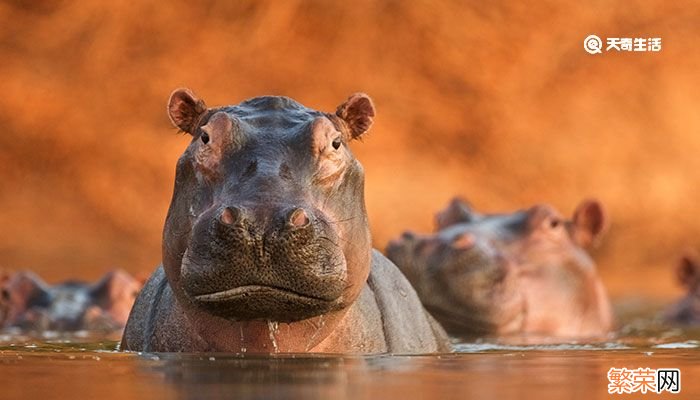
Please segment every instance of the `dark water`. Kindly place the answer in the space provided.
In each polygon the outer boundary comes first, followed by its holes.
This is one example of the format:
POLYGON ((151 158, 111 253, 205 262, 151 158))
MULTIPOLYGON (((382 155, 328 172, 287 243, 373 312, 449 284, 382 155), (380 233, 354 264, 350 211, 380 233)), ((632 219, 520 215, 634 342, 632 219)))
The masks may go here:
POLYGON ((412 356, 383 355, 365 356, 276 355, 270 356, 219 354, 143 354, 115 352, 116 340, 102 340, 88 336, 30 338, 14 335, 0 336, 0 399, 29 399, 80 398, 101 399, 164 398, 204 399, 209 398, 264 399, 270 398, 321 399, 396 398, 451 399, 481 398, 518 399, 674 398, 679 399, 700 398, 700 331, 669 328, 655 320, 651 311, 640 315, 628 312, 618 334, 607 341, 598 343, 555 343, 540 345, 527 344, 528 339, 490 340, 457 344, 457 352, 453 354, 412 356), (607 372, 611 368, 679 368, 681 372, 681 393, 609 395, 607 372))

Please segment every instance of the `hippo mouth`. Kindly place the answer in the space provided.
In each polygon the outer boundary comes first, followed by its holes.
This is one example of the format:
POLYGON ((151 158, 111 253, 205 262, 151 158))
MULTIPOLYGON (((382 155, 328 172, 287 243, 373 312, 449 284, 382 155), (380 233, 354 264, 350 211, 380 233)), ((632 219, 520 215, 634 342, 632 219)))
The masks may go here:
MULTIPOLYGON (((243 219, 229 226, 219 217, 198 223, 190 243, 183 256, 180 269, 181 283, 185 293, 193 304, 208 313, 230 320, 269 320, 288 322, 305 319, 342 308, 343 296, 347 286, 347 265, 342 251, 335 243, 337 239, 334 232, 313 223, 307 215, 304 227, 293 228, 290 221, 269 227, 256 225, 249 221, 251 212, 238 210, 238 215, 225 217, 243 219)), ((292 216, 299 213, 298 208, 291 212, 292 216)))
POLYGON ((302 301, 304 300, 324 302, 331 302, 336 299, 328 299, 304 294, 288 289, 274 286, 256 285, 247 285, 226 290, 193 296, 196 300, 207 303, 212 303, 225 302, 256 295, 275 296, 285 296, 291 298, 295 298, 302 301))
POLYGON ((192 296, 196 304, 200 307, 215 315, 231 320, 272 320, 282 322, 292 322, 313 317, 330 312, 342 309, 342 296, 331 298, 320 297, 302 293, 282 287, 262 285, 246 285, 220 291, 192 296))

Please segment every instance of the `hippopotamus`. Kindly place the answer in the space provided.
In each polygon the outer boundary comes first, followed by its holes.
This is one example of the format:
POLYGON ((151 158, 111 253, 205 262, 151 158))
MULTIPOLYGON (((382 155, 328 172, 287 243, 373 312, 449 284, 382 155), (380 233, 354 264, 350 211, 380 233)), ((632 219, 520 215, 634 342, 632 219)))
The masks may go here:
POLYGON ((235 105, 210 108, 188 88, 173 91, 166 110, 175 127, 191 136, 191 141, 177 163, 174 191, 164 226, 161 265, 155 270, 134 304, 120 345, 123 350, 169 352, 222 352, 247 353, 306 352, 337 353, 424 353, 450 350, 445 331, 427 314, 414 290, 396 267, 372 247, 364 198, 364 170, 349 148, 349 143, 366 135, 376 114, 372 100, 364 93, 353 94, 332 113, 313 110, 287 97, 269 96, 252 98, 235 105))
POLYGON ((142 283, 124 271, 117 269, 106 273, 96 284, 75 280, 70 280, 54 285, 49 285, 33 272, 22 271, 9 275, 2 285, 0 293, 0 306, 3 310, 4 317, 2 323, 2 328, 11 328, 29 332, 58 331, 79 331, 84 330, 106 332, 119 331, 124 327, 131 307, 140 289, 142 283))
POLYGON ((526 334, 532 337, 583 338, 603 336, 611 330, 613 321, 610 303, 593 261, 585 249, 598 241, 606 228, 605 215, 601 204, 594 200, 582 201, 569 221, 565 219, 550 205, 537 205, 525 210, 499 214, 481 214, 474 211, 465 200, 455 198, 444 211, 436 215, 437 229, 435 233, 422 235, 406 232, 400 239, 391 241, 386 250, 387 257, 396 263, 416 289, 425 306, 452 336, 470 337, 526 334))
POLYGON ((688 293, 676 303, 667 309, 664 315, 665 320, 674 324, 694 326, 700 325, 700 255, 693 251, 690 251, 682 257, 676 268, 676 276, 679 283, 688 293))

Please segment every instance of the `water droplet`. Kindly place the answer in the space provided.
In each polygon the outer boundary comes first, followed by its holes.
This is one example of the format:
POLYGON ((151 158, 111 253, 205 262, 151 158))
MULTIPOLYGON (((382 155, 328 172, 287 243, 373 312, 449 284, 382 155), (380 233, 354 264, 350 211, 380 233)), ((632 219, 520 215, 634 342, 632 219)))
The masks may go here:
POLYGON ((269 336, 273 346, 275 354, 276 353, 280 352, 279 351, 275 336, 278 330, 278 323, 279 322, 267 320, 268 324, 269 336))

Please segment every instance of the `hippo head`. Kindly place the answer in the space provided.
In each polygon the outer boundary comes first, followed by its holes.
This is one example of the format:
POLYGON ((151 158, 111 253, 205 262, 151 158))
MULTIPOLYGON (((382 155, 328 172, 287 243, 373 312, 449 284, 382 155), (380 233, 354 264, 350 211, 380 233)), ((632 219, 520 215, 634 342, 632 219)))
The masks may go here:
POLYGON ((682 256, 675 269, 676 275, 678 282, 688 293, 666 311, 665 317, 669 322, 688 325, 700 325, 700 255, 695 251, 691 250, 682 256))
POLYGON ((372 124, 374 108, 370 97, 355 93, 332 114, 313 110, 285 97, 257 97, 233 106, 209 108, 189 90, 179 89, 172 93, 168 107, 170 119, 177 128, 191 135, 191 142, 178 161, 173 197, 164 228, 163 251, 164 268, 170 285, 181 305, 194 313, 236 321, 263 320, 293 322, 344 309, 357 298, 369 274, 370 258, 370 239, 364 201, 364 173, 361 165, 352 155, 347 143, 364 135, 372 124))
POLYGON ((92 284, 75 281, 69 281, 53 286, 49 285, 32 272, 24 271, 15 274, 3 284, 0 294, 6 309, 5 327, 15 327, 29 331, 38 331, 117 330, 124 326, 130 309, 141 287, 141 283, 123 271, 117 270, 107 273, 98 283, 92 284))
POLYGON ((676 274, 678 282, 681 286, 687 289, 691 293, 696 293, 700 294, 700 256, 694 251, 688 251, 679 261, 676 267, 676 274))
POLYGON ((426 235, 417 235, 410 232, 404 233, 401 238, 390 242, 386 250, 387 257, 397 264, 417 290, 424 305, 441 323, 447 330, 454 333, 467 331, 471 334, 498 333, 509 333, 518 330, 522 325, 524 301, 518 286, 517 274, 512 263, 494 246, 487 240, 477 236, 466 229, 452 229, 426 235))
POLYGON ((424 304, 451 333, 466 336, 489 333, 504 334, 521 332, 551 334, 557 336, 594 336, 605 333, 612 323, 608 301, 592 260, 584 249, 598 240, 606 225, 602 206, 597 201, 583 201, 570 220, 566 220, 550 206, 540 205, 524 210, 502 214, 483 214, 475 212, 464 200, 454 199, 446 209, 436 214, 437 232, 429 235, 404 234, 400 239, 392 241, 387 248, 387 256, 398 265, 414 285, 424 304))
POLYGON ((11 278, 12 276, 9 272, 4 270, 0 270, 0 327, 4 326, 8 316, 10 310, 9 295, 6 296, 2 289, 6 287, 7 283, 11 278))
POLYGON ((583 334, 607 330, 611 322, 609 305, 593 261, 585 249, 597 243, 607 227, 605 215, 601 204, 594 200, 583 201, 575 210, 570 220, 564 219, 553 207, 546 205, 537 205, 528 209, 506 214, 479 214, 471 210, 467 204, 456 200, 437 216, 438 226, 444 226, 442 234, 450 236, 468 232, 480 238, 487 240, 505 256, 517 266, 518 287, 525 299, 527 310, 526 328, 532 331, 557 332, 564 334, 583 334), (572 323, 565 327, 564 318, 551 318, 553 304, 558 305, 563 313, 585 315, 590 321, 572 323))
POLYGON ((548 205, 537 205, 528 209, 505 214, 481 214, 472 210, 468 203, 460 199, 454 199, 447 208, 436 215, 436 226, 444 231, 471 232, 490 241, 499 248, 504 250, 521 265, 540 266, 547 264, 561 265, 572 263, 584 269, 593 268, 593 263, 584 249, 596 244, 606 229, 607 223, 604 211, 600 202, 593 200, 584 200, 574 212, 572 219, 568 220, 561 216, 558 211, 548 205))

